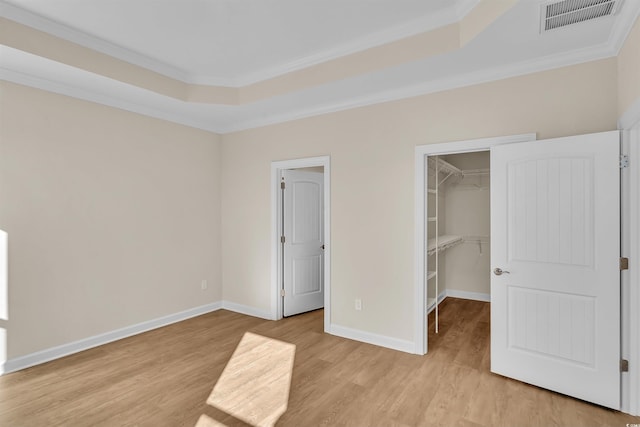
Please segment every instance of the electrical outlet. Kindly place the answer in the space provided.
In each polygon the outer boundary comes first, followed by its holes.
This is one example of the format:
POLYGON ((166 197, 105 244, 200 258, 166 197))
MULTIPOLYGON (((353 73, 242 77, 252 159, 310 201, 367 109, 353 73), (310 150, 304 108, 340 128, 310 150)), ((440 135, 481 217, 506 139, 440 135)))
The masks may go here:
POLYGON ((360 298, 356 298, 358 299, 355 299, 355 310, 359 311, 362 310, 362 300, 360 298))
POLYGON ((206 290, 208 286, 207 280, 203 279, 201 282, 201 290, 206 290))

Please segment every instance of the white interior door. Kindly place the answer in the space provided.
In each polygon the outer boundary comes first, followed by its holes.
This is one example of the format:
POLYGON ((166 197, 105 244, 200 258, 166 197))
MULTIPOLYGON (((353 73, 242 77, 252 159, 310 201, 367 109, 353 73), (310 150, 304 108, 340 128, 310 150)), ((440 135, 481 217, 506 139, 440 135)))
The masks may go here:
POLYGON ((619 265, 620 247, 619 134, 611 132, 497 146, 491 149, 491 261, 493 270, 491 284, 491 370, 499 374, 615 409, 620 408, 620 284, 619 265))
POLYGON ((283 225, 285 241, 283 249, 284 253, 283 273, 284 281, 284 317, 322 308, 324 304, 324 257, 323 238, 324 234, 323 217, 323 174, 319 172, 313 172, 297 170, 286 170, 283 174, 285 183, 283 208, 284 216, 283 225))

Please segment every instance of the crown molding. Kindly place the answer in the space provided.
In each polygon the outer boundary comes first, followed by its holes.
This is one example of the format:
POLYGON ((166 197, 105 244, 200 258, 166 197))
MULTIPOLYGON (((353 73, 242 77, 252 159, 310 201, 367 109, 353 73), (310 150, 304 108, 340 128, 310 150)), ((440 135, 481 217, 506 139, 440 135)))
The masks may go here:
POLYGON ((156 108, 140 103, 108 95, 98 92, 77 87, 67 83, 57 82, 45 78, 20 71, 4 68, 0 68, 0 80, 6 81, 47 91, 127 111, 203 130, 212 132, 216 132, 218 127, 214 124, 212 120, 204 120, 177 112, 164 109, 156 108))
POLYGON ((217 132, 223 134, 230 133, 297 120, 322 115, 404 99, 496 81, 525 75, 579 64, 609 58, 615 56, 610 46, 607 44, 568 53, 563 53, 507 65, 476 71, 447 78, 410 85, 351 98, 343 101, 313 106, 270 116, 263 116, 257 119, 240 121, 228 124, 218 128, 217 132))
POLYGON ((158 73, 183 82, 187 82, 189 78, 188 72, 152 58, 75 29, 58 22, 0 0, 0 16, 62 39, 110 56, 158 73))
POLYGON ((628 8, 632 11, 630 12, 622 14, 618 12, 619 15, 616 18, 616 22, 609 37, 608 42, 615 55, 618 55, 624 44, 635 23, 640 17, 640 1, 635 0, 633 1, 626 1, 621 9, 628 8))
MULTIPOLYGON (((220 134, 230 133, 287 122, 331 113, 455 89, 583 63, 615 56, 609 44, 565 54, 559 54, 528 61, 476 71, 448 78, 420 83, 353 97, 340 101, 308 106, 294 104, 289 111, 268 115, 261 112, 254 113, 255 119, 234 119, 234 113, 229 114, 226 120, 215 121, 213 116, 204 118, 178 111, 176 105, 184 103, 167 98, 164 105, 137 102, 135 91, 141 89, 122 84, 131 88, 131 99, 126 99, 87 89, 78 87, 66 82, 58 82, 20 70, 5 68, 0 68, 0 79, 128 111, 220 134)), ((242 107, 226 107, 228 111, 242 113, 242 107)), ((42 73, 47 76, 51 75, 43 68, 42 73)))
POLYGON ((457 0, 453 5, 434 14, 339 45, 334 48, 299 57, 286 63, 233 77, 227 77, 193 74, 174 66, 75 29, 58 22, 0 0, 0 16, 79 45, 189 84, 234 87, 246 86, 316 65, 371 48, 383 45, 460 21, 478 4, 480 0, 457 0))

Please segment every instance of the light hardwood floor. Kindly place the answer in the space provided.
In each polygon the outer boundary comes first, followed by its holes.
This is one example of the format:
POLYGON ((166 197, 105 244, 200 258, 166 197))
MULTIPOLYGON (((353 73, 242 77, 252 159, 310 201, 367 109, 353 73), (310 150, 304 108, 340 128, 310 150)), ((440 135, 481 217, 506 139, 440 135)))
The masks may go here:
POLYGON ((222 310, 103 346, 32 368, 0 377, 0 425, 9 427, 71 426, 194 426, 202 414, 226 425, 247 425, 205 403, 230 357, 246 331, 296 344, 296 351, 288 409, 275 425, 282 426, 348 425, 357 426, 568 426, 624 426, 628 423, 640 423, 640 417, 633 417, 489 373, 489 304, 449 298, 442 303, 440 312, 441 328, 437 336, 430 330, 428 356, 416 356, 324 334, 322 310, 274 322, 253 318, 222 310))

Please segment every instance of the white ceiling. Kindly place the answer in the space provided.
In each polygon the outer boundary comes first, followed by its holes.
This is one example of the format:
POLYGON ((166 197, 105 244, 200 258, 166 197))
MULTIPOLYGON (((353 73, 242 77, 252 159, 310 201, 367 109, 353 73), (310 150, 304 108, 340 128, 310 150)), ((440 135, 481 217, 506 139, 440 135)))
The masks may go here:
MULTIPOLYGON (((188 82, 215 84, 221 81, 236 86, 267 78, 339 56, 457 21, 477 4, 475 0, 219 0, 0 0, 0 15, 85 45, 93 43, 97 49, 108 45, 110 53, 188 82)), ((234 106, 188 103, 8 47, 0 47, 0 78, 217 132, 223 133, 463 86, 617 55, 619 49, 640 12, 640 0, 626 0, 615 16, 605 17, 540 34, 539 25, 541 0, 520 0, 467 45, 451 52, 269 98, 248 104, 234 106)))

